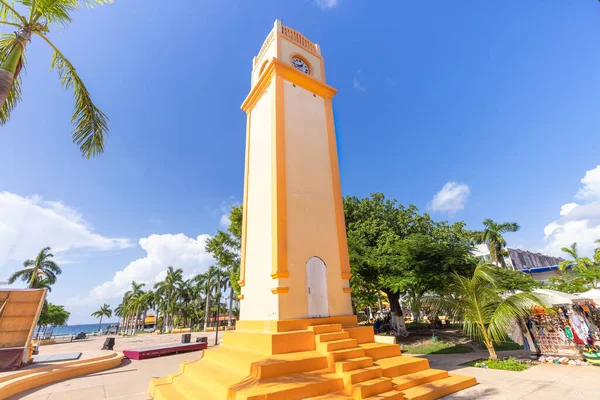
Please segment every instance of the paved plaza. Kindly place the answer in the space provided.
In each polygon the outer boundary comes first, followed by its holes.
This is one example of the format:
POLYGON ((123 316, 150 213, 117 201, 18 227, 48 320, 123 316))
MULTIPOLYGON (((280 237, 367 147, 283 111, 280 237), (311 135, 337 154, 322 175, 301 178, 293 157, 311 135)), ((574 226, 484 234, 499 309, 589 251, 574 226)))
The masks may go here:
MULTIPOLYGON (((487 353, 475 353, 419 356, 428 358, 432 368, 444 369, 458 374, 475 376, 480 384, 476 386, 446 397, 444 399, 545 399, 577 400, 597 398, 600 378, 600 367, 586 366, 552 365, 544 364, 535 366, 522 372, 501 371, 459 366, 465 362, 480 358, 485 358, 487 353)), ((193 352, 139 361, 124 359, 121 367, 44 386, 24 393, 11 399, 46 400, 64 400, 75 399, 96 400, 100 399, 145 400, 150 398, 147 392, 149 380, 156 377, 162 377, 178 370, 180 362, 198 360, 201 356, 201 352, 193 352)), ((121 351, 126 348, 146 347, 180 342, 180 335, 141 335, 134 337, 116 339, 115 351, 121 351)), ((51 354, 75 351, 97 355, 103 341, 100 337, 84 341, 46 346, 41 348, 40 354, 51 354)), ((199 336, 207 336, 210 346, 214 344, 214 333, 200 334, 193 334, 193 340, 199 336)), ((524 355, 524 351, 499 352, 499 356, 524 355)))

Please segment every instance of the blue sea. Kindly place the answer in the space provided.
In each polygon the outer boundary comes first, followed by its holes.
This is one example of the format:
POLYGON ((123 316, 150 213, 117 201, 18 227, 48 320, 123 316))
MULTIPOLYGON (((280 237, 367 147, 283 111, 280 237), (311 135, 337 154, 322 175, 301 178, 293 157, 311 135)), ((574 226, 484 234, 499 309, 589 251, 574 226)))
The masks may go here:
MULTIPOLYGON (((90 333, 98 332, 99 324, 90 324, 70 325, 58 327, 54 327, 53 335, 62 335, 77 334, 81 332, 90 333)), ((101 323, 101 329, 105 332, 109 325, 117 325, 116 321, 111 323, 101 323)))

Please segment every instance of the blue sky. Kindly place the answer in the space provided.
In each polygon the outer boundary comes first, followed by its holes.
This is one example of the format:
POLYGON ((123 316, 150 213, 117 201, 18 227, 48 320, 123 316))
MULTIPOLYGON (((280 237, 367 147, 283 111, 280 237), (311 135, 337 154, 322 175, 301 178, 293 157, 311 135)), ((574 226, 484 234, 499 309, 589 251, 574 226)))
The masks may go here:
POLYGON ((316 0, 272 1, 179 1, 175 4, 116 0, 114 4, 76 13, 68 29, 57 29, 49 35, 76 66, 98 104, 110 118, 110 135, 104 156, 85 161, 70 140, 72 95, 63 91, 54 72, 49 72, 50 51, 35 38, 28 48, 28 66, 24 79, 24 99, 8 124, 0 128, 0 268, 1 281, 46 244, 53 245, 64 272, 49 299, 72 310, 71 324, 94 321, 88 314, 105 301, 115 307, 132 277, 152 284, 157 274, 171 263, 191 274, 203 271, 212 262, 203 250, 203 239, 216 231, 229 206, 241 201, 243 186, 245 115, 239 108, 249 90, 251 62, 277 17, 322 46, 328 83, 339 90, 334 103, 344 195, 366 196, 375 190, 431 213, 436 219, 463 220, 475 230, 484 218, 521 223, 521 231, 507 237, 509 245, 554 252, 576 239, 588 253, 600 234, 600 161, 599 67, 600 5, 595 1, 484 2, 316 0))

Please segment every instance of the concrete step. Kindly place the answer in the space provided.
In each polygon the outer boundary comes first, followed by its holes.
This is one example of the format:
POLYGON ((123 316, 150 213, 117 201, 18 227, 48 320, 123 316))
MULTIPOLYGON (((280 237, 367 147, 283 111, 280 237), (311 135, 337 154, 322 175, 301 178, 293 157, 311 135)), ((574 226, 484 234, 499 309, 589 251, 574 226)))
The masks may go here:
POLYGON ((178 376, 174 377, 172 385, 180 393, 187 399, 194 399, 213 400, 217 400, 220 398, 205 387, 203 387, 202 382, 195 377, 190 374, 183 374, 178 376))
POLYGON ((335 362, 335 369, 338 374, 342 374, 342 373, 354 370, 368 367, 373 366, 373 361, 371 357, 362 357, 352 358, 339 361, 335 362))
POLYGON ((380 377, 376 378, 362 382, 356 384, 351 387, 351 393, 354 399, 357 400, 365 399, 372 396, 392 390, 392 382, 390 378, 380 377))
POLYGON ((380 367, 376 366, 373 366, 354 370, 343 373, 344 384, 346 389, 348 389, 354 384, 377 378, 382 377, 382 371, 380 367))
POLYGON ((350 359, 352 358, 363 357, 365 356, 365 351, 360 348, 354 348, 352 349, 347 349, 332 351, 328 353, 329 358, 335 362, 338 361, 350 359))
POLYGON ((438 380, 443 379, 448 377, 448 372, 443 370, 432 369, 425 370, 409 374, 399 376, 392 379, 394 384, 395 384, 394 389, 399 391, 407 389, 427 383, 438 380))
POLYGON ((186 398, 182 393, 177 390, 174 386, 170 384, 162 385, 157 386, 154 392, 153 400, 185 400, 186 398))
POLYGON ((346 339, 350 338, 350 334, 347 332, 342 332, 337 332, 318 334, 315 336, 317 343, 329 342, 332 341, 346 339))
POLYGON ((375 395, 367 398, 366 400, 404 400, 404 396, 401 391, 400 393, 399 391, 392 390, 386 392, 375 395))
POLYGON ((317 343, 317 350, 328 353, 332 351, 346 349, 357 348, 358 342, 354 339, 343 339, 341 340, 335 340, 321 343, 317 343))
POLYGON ((429 363, 427 359, 407 356, 398 356, 377 360, 376 364, 382 368, 383 372, 383 376, 390 377, 395 377, 429 369, 429 363))
POLYGON ((411 388, 401 391, 403 393, 406 400, 434 400, 467 388, 477 384, 476 378, 451 374, 446 378, 428 383, 424 385, 411 388))
POLYGON ((338 332, 342 331, 342 325, 340 324, 325 324, 323 325, 319 325, 309 326, 308 329, 313 331, 316 334, 329 333, 338 332))
POLYGON ((372 342, 374 343, 368 343, 360 344, 359 347, 365 350, 365 356, 371 357, 375 360, 397 356, 401 355, 401 350, 399 345, 395 344, 378 343, 372 342))

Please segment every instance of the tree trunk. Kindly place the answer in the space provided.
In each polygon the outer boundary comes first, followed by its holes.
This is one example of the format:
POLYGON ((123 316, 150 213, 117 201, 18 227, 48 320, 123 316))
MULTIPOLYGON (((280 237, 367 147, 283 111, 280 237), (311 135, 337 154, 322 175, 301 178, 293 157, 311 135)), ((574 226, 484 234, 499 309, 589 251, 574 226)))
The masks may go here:
POLYGON ((232 326, 232 322, 233 312, 232 308, 233 306, 233 301, 234 291, 232 286, 230 289, 229 307, 228 322, 228 326, 232 326))
POLYGON ((492 360, 497 360, 498 357, 497 356, 493 343, 489 342, 486 342, 486 347, 489 353, 489 359, 492 360))
POLYGON ((392 292, 393 291, 384 290, 384 292, 388 298, 392 315, 392 326, 399 330, 405 330, 406 328, 404 319, 404 315, 400 303, 400 294, 392 292))
POLYGON ((99 325, 98 332, 100 332, 101 328, 102 321, 102 317, 101 315, 99 325))
POLYGON ((377 291, 378 307, 379 307, 378 314, 381 315, 382 315, 383 312, 383 308, 381 296, 381 292, 379 291, 377 291))
POLYGON ((210 293, 208 290, 208 285, 207 283, 207 288, 206 305, 205 310, 204 327, 204 331, 206 331, 210 317, 209 313, 210 311, 210 293))

